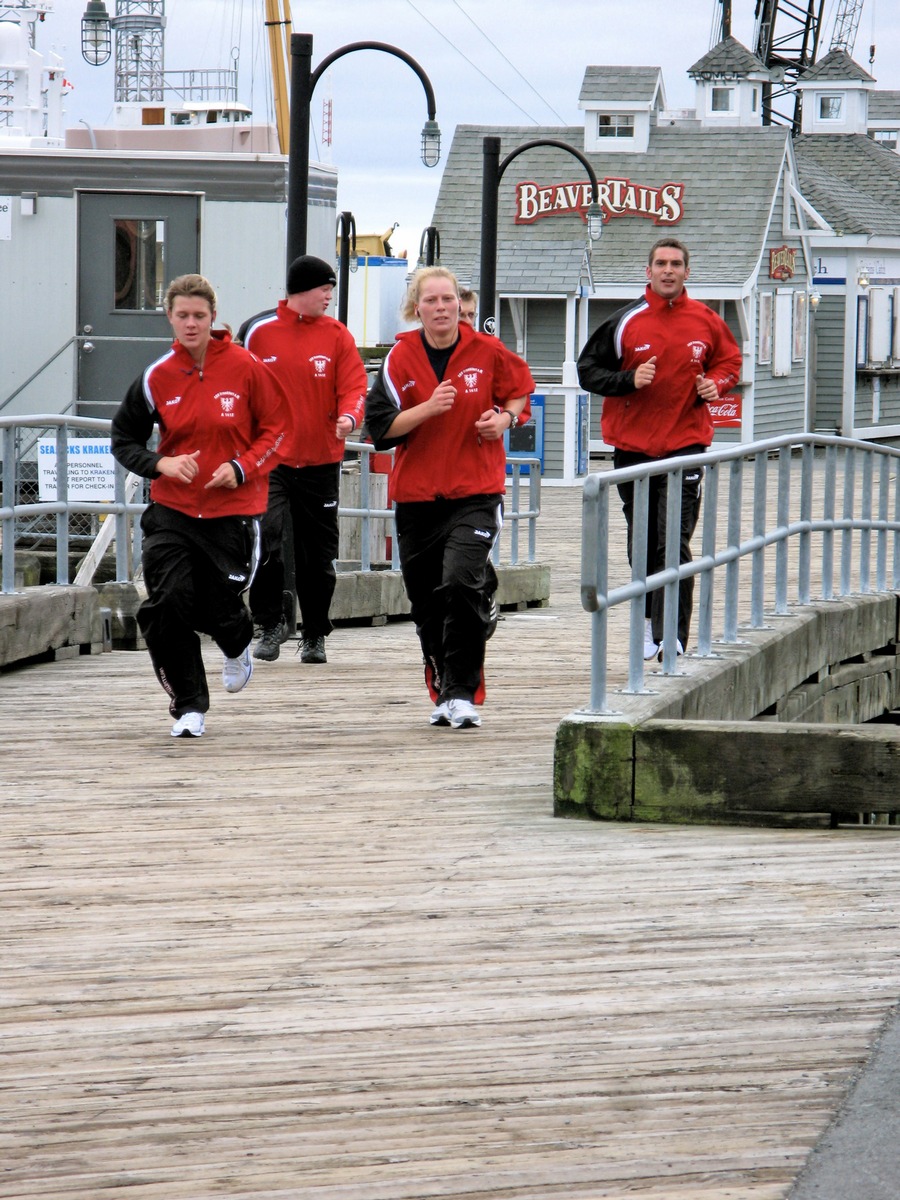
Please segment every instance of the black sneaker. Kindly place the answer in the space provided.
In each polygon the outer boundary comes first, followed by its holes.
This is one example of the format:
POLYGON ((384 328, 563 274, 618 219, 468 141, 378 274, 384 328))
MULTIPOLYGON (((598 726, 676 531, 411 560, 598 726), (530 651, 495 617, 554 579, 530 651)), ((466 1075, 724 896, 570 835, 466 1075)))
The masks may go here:
POLYGON ((323 635, 317 638, 309 638, 303 637, 301 643, 301 662, 313 664, 323 664, 327 662, 325 650, 325 639, 323 635))
POLYGON ((279 621, 276 625, 264 628, 253 652, 253 657, 258 660, 267 661, 274 661, 279 658, 281 644, 288 638, 288 627, 284 621, 279 621))

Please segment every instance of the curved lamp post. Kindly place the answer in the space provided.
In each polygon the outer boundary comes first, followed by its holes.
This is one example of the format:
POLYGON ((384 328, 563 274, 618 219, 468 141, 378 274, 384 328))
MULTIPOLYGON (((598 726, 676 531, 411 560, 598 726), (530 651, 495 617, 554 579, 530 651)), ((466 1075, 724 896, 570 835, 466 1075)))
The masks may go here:
POLYGON ((339 242, 338 299, 337 319, 346 326, 348 314, 350 259, 351 253, 356 256, 356 225, 353 213, 343 210, 338 216, 337 227, 339 242))
POLYGON ((483 169, 480 286, 480 319, 482 332, 495 333, 496 297, 496 274, 499 184, 505 171, 512 161, 522 153, 534 147, 545 146, 557 147, 568 152, 581 162, 590 178, 592 199, 587 211, 588 236, 595 242, 602 235, 603 215, 598 200, 598 184, 595 171, 585 156, 572 145, 557 139, 537 139, 521 144, 500 161, 501 138, 491 135, 483 138, 483 169))
POLYGON ((417 267, 432 266, 440 262, 440 237, 438 229, 430 224, 421 235, 417 267))
POLYGON ((351 43, 337 49, 327 56, 313 72, 311 67, 313 38, 311 34, 291 34, 290 138, 287 237, 287 263, 306 252, 307 245, 309 171, 309 132, 311 99, 314 88, 325 71, 338 59, 356 50, 375 50, 389 53, 407 63, 419 77, 425 91, 428 116, 422 131, 421 155, 424 166, 435 167, 440 159, 440 132, 436 119, 435 97, 431 83, 421 66, 408 54, 396 47, 382 42, 364 41, 351 43))

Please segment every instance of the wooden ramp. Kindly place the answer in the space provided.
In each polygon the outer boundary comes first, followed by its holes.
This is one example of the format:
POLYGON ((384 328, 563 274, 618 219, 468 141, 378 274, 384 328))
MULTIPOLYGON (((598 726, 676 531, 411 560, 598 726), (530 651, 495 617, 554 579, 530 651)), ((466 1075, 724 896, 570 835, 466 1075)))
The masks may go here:
POLYGON ((327 667, 302 666, 289 643, 276 664, 259 664, 249 689, 236 697, 217 690, 201 742, 171 740, 164 701, 144 654, 122 652, 26 669, 0 676, 0 946, 0 1196, 5 1200, 204 1200, 221 1197, 279 1200, 598 1200, 774 1200, 783 1196, 834 1113, 898 994, 896 936, 900 857, 890 829, 815 832, 590 824, 552 819, 552 750, 558 721, 587 700, 589 620, 578 604, 579 491, 545 488, 540 555, 553 566, 552 607, 506 615, 489 647, 489 698, 481 731, 430 729, 411 624, 339 629, 329 641, 327 667))

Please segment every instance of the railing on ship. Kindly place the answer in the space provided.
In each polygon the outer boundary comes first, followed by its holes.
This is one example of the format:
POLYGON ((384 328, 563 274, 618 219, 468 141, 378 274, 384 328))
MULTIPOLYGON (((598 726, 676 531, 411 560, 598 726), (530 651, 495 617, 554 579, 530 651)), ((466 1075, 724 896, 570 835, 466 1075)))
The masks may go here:
POLYGON ((775 439, 588 476, 583 491, 581 594, 583 607, 592 614, 590 712, 608 713, 609 610, 629 603, 627 693, 646 691, 645 669, 657 670, 656 661, 646 664, 643 655, 646 594, 662 587, 665 592, 662 674, 677 672, 678 586, 682 579, 699 577, 699 598, 694 611, 695 646, 688 652, 701 656, 715 655, 717 645, 739 642, 740 628, 763 629, 770 617, 788 613, 790 604, 806 605, 854 594, 897 590, 900 585, 900 449, 829 435, 802 435, 775 439), (634 542, 629 582, 610 587, 610 544, 622 544, 624 519, 609 495, 619 483, 634 482, 634 542), (662 570, 646 574, 646 528, 651 476, 667 475, 665 564, 662 570), (681 472, 701 466, 705 472, 701 516, 693 541, 694 561, 680 565, 681 472), (741 578, 741 564, 750 559, 749 588, 741 578), (744 529, 743 511, 752 512, 752 528, 744 529), (715 589, 724 571, 721 597, 715 589), (722 631, 714 638, 714 621, 722 631))
MULTIPOLYGON (((79 571, 75 582, 88 584, 107 544, 115 538, 115 577, 120 583, 130 580, 140 559, 140 515, 146 506, 143 496, 144 482, 115 464, 113 502, 68 499, 69 440, 74 434, 108 438, 111 423, 104 419, 45 414, 26 417, 0 417, 0 433, 2 498, 0 502, 0 593, 15 591, 15 548, 21 540, 23 522, 30 522, 29 539, 39 536, 37 521, 50 526, 40 531, 55 547, 57 584, 70 583, 70 551, 74 541, 85 550, 85 563, 79 571), (37 481, 37 459, 42 435, 55 431, 56 500, 39 500, 37 481), (73 520, 86 517, 100 529, 73 532, 73 520), (23 486, 32 492, 23 497, 23 486)), ((540 459, 516 458, 511 464, 512 473, 504 509, 504 523, 511 530, 502 550, 499 538, 493 549, 494 564, 499 564, 503 552, 507 563, 534 562, 536 551, 536 523, 540 513, 540 459), (527 550, 524 559, 520 553, 520 523, 527 524, 527 550), (522 488, 522 471, 528 472, 528 489, 522 488)), ((339 507, 341 521, 359 521, 360 569, 367 572, 376 568, 371 551, 376 531, 393 528, 394 513, 390 506, 373 502, 372 444, 348 440, 347 450, 359 455, 359 503, 339 507)), ((397 538, 391 537, 390 567, 398 568, 397 538)))

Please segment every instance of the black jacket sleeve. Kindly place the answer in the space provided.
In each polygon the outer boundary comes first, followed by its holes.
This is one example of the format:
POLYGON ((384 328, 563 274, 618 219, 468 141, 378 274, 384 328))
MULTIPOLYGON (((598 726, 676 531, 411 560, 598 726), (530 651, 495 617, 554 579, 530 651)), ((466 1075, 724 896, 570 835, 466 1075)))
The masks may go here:
POLYGON ((277 311, 274 309, 268 309, 254 315, 243 322, 240 327, 237 334, 233 339, 235 343, 242 346, 246 346, 246 340, 253 326, 261 320, 271 316, 277 311))
POLYGON ((365 418, 366 431, 379 451, 387 450, 406 441, 406 435, 396 438, 389 438, 385 436, 388 429, 399 414, 399 410, 386 386, 384 378, 384 364, 381 365, 377 376, 366 397, 365 418))
POLYGON ((619 396, 634 392, 634 370, 621 370, 621 361, 616 352, 616 332, 622 313, 618 311, 599 326, 583 348, 577 362, 577 369, 580 386, 587 391, 602 396, 619 396))
POLYGON ((155 411, 149 407, 143 389, 143 377, 139 377, 129 388, 112 421, 111 432, 111 445, 113 456, 130 472, 146 478, 154 478, 157 474, 157 464, 162 456, 146 448, 152 434, 156 416, 155 411))

